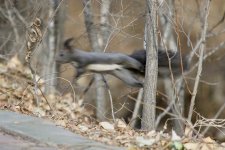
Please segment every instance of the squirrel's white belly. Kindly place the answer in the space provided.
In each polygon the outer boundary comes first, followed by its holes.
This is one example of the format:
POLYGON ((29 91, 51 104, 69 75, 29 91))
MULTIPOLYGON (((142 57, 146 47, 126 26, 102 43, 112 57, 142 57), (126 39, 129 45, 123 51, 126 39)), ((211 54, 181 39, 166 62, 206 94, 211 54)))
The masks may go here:
POLYGON ((110 71, 118 69, 122 69, 122 66, 117 64, 91 64, 87 66, 86 69, 90 71, 100 71, 98 72, 103 71, 110 71))

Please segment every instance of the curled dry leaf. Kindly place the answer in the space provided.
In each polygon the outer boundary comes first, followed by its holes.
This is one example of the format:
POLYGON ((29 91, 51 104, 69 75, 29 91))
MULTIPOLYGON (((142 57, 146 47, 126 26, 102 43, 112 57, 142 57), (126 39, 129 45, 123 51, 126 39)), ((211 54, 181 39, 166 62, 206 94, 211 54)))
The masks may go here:
POLYGON ((36 26, 40 26, 41 24, 41 20, 39 18, 35 18, 34 22, 32 23, 36 26))
POLYGON ((29 32, 29 33, 28 37, 29 35, 29 40, 33 43, 37 42, 38 41, 38 37, 37 39, 38 35, 35 29, 33 28, 31 28, 29 32))
POLYGON ((115 130, 114 125, 108 122, 101 122, 98 124, 106 130, 109 131, 114 131, 115 130))
POLYGON ((38 34, 38 37, 42 37, 42 33, 40 29, 39 28, 35 26, 36 33, 38 34))

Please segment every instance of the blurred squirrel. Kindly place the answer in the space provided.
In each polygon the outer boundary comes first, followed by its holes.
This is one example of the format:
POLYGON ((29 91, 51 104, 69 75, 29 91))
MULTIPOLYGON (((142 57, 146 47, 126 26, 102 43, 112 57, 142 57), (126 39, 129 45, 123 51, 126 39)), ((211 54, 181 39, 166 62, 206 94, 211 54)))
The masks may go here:
MULTIPOLYGON (((73 48, 72 44, 73 38, 65 40, 63 50, 60 50, 56 55, 56 61, 63 63, 72 63, 75 67, 77 71, 76 78, 77 78, 81 75, 86 72, 93 72, 98 73, 109 74, 114 76, 118 78, 130 86, 137 87, 143 87, 143 82, 138 79, 141 75, 143 78, 145 74, 146 56, 146 50, 140 50, 136 51, 130 55, 126 55, 121 53, 114 53, 92 52, 87 52, 77 49, 73 48)), ((187 68, 187 59, 184 57, 182 57, 183 61, 183 64, 181 64, 180 54, 172 51, 166 51, 159 49, 158 52, 158 63, 159 77, 169 77, 171 72, 169 68, 169 59, 170 59, 172 71, 175 76, 181 75, 182 71, 181 66, 182 65, 184 70, 188 69, 187 68)))
POLYGON ((134 87, 142 87, 143 83, 135 78, 129 71, 130 69, 139 72, 144 72, 144 66, 142 63, 135 59, 127 55, 120 53, 114 53, 92 52, 87 52, 77 49, 73 48, 72 44, 73 38, 72 38, 65 40, 63 50, 60 50, 56 55, 56 60, 57 62, 66 63, 72 63, 74 67, 75 67, 77 72, 76 77, 77 79, 81 75, 86 72, 93 72, 97 73, 110 74, 118 78, 123 81, 127 84, 134 87))

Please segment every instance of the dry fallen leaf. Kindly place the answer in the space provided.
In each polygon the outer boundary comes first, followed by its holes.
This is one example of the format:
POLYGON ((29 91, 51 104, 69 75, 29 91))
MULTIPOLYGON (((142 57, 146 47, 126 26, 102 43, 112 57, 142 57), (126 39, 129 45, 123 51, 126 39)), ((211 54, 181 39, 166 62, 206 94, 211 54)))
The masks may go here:
POLYGON ((187 150, 196 150, 199 146, 199 144, 197 143, 185 143, 184 146, 187 150))
POLYGON ((215 141, 209 137, 207 137, 202 140, 206 143, 215 143, 215 141))
POLYGON ((41 117, 45 116, 46 114, 44 110, 40 108, 36 107, 35 109, 34 107, 33 113, 38 116, 41 117))
MULTIPOLYGON (((165 124, 164 129, 159 132, 155 131, 151 131, 147 133, 133 130, 122 120, 118 119, 116 125, 108 122, 104 122, 98 123, 92 116, 95 112, 91 109, 87 109, 81 105, 83 104, 83 98, 79 101, 74 101, 75 95, 70 93, 63 96, 60 96, 56 94, 52 95, 45 95, 46 99, 42 97, 42 93, 38 92, 40 99, 38 108, 34 103, 34 92, 32 87, 27 87, 27 85, 21 84, 24 81, 18 81, 18 78, 13 79, 1 73, 0 78, 0 84, 1 88, 0 105, 3 109, 10 109, 10 110, 33 115, 42 116, 49 119, 53 120, 56 124, 67 128, 71 130, 84 136, 87 136, 91 139, 110 144, 121 146, 126 146, 130 150, 146 149, 143 147, 141 148, 137 146, 145 146, 148 148, 156 148, 160 149, 165 148, 169 148, 171 145, 176 148, 182 148, 184 145, 186 149, 192 150, 197 149, 201 150, 218 149, 223 149, 224 143, 220 145, 215 141, 209 137, 205 138, 202 140, 195 140, 199 143, 194 143, 190 138, 182 139, 182 142, 180 136, 173 131, 172 135, 164 132, 167 128, 167 124, 165 124), (47 99, 53 109, 51 110, 46 100, 47 99), (172 139, 173 141, 169 141, 172 139)), ((5 68, 0 65, 0 72, 5 72, 9 70, 8 74, 12 73, 13 76, 18 75, 18 77, 27 78, 29 81, 31 76, 27 76, 31 74, 29 68, 23 67, 17 67, 21 66, 15 57, 8 65, 10 67, 16 69, 10 69, 6 67, 5 68)), ((44 79, 39 81, 39 86, 43 89, 40 85, 44 83, 44 79)), ((187 136, 190 129, 186 127, 185 132, 187 136)), ((36 78, 40 78, 38 75, 36 78)))
POLYGON ((202 143, 201 146, 201 150, 218 150, 218 149, 215 145, 211 144, 202 143))
POLYGON ((66 124, 64 120, 57 120, 56 123, 57 125, 65 127, 66 125, 66 124))
POLYGON ((185 131, 184 135, 187 137, 192 137, 193 132, 191 128, 188 126, 185 127, 185 131))
POLYGON ((157 131, 153 130, 149 132, 148 131, 147 136, 152 137, 156 136, 156 132, 157 131))
POLYGON ((120 128, 121 129, 125 129, 127 126, 127 124, 123 121, 120 119, 116 119, 116 127, 120 128))
POLYGON ((180 141, 181 139, 182 138, 178 135, 177 134, 173 129, 172 131, 172 141, 180 141))
POLYGON ((88 129, 89 128, 83 125, 78 125, 78 127, 81 131, 82 132, 86 132, 88 129))
POLYGON ((126 149, 129 150, 138 150, 138 148, 136 146, 132 145, 131 145, 126 149))
POLYGON ((99 125, 105 129, 109 131, 114 131, 115 130, 114 125, 108 122, 100 122, 99 125))
POLYGON ((137 137, 136 138, 136 143, 139 144, 137 145, 141 147, 146 146, 150 146, 154 144, 156 142, 154 138, 144 138, 143 136, 139 136, 137 137))
POLYGON ((7 67, 13 69, 22 70, 23 66, 21 62, 19 60, 17 55, 16 55, 10 59, 7 63, 7 67))
POLYGON ((225 147, 225 142, 224 142, 222 143, 220 144, 225 147))

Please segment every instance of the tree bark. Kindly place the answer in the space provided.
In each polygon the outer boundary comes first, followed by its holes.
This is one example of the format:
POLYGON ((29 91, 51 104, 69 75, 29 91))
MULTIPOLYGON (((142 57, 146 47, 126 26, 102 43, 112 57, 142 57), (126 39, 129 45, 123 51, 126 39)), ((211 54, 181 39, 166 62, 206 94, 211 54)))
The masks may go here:
MULTIPOLYGON (((94 51, 99 52, 107 45, 105 44, 109 37, 108 31, 109 20, 108 16, 109 12, 109 8, 111 3, 111 0, 106 0, 102 1, 101 12, 101 28, 100 26, 101 32, 101 36, 98 36, 97 28, 94 25, 94 24, 91 7, 91 0, 83 0, 84 8, 85 23, 88 34, 89 40, 94 51)), ((106 111, 106 101, 104 84, 102 76, 98 74, 95 75, 96 87, 96 96, 97 118, 100 120, 105 120, 105 118, 104 114, 106 111)))
POLYGON ((101 9, 101 14, 100 23, 101 37, 99 41, 100 41, 99 43, 101 47, 101 48, 105 50, 106 49, 108 44, 107 44, 109 39, 110 33, 109 18, 110 8, 111 4, 111 0, 102 0, 101 9))
POLYGON ((43 73, 45 78, 50 79, 45 91, 46 94, 49 94, 55 91, 55 86, 57 83, 56 76, 57 76, 56 72, 59 72, 59 65, 56 64, 54 59, 56 51, 58 51, 61 47, 61 43, 60 42, 63 37, 63 21, 64 23, 63 16, 63 9, 61 5, 60 7, 61 0, 50 0, 49 18, 48 29, 48 35, 46 39, 48 50, 48 52, 46 52, 46 58, 45 62, 47 63, 44 68, 43 73))
POLYGON ((147 130, 154 130, 155 128, 155 114, 156 96, 157 84, 158 64, 158 55, 157 57, 158 49, 157 28, 157 9, 156 11, 157 5, 157 0, 146 0, 147 4, 146 25, 146 71, 145 75, 144 94, 144 102, 142 116, 142 129, 147 130))

